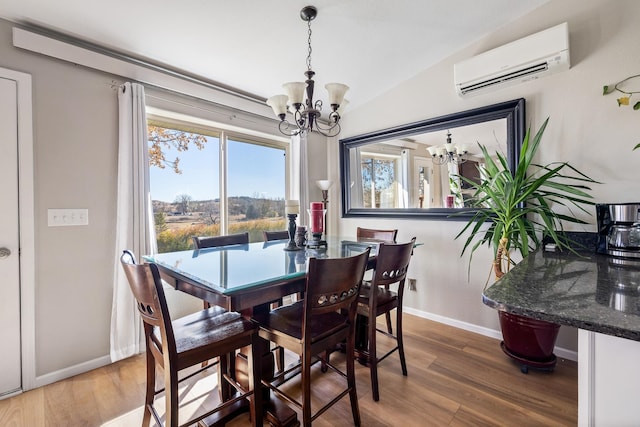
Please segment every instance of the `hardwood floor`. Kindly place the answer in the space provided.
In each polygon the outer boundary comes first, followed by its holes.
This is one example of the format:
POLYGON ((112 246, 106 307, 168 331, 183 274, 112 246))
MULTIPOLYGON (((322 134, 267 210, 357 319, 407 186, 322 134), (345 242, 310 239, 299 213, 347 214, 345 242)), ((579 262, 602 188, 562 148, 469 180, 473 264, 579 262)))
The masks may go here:
MULTIPOLYGON (((380 402, 372 401, 368 368, 355 363, 362 425, 366 427, 413 426, 577 426, 577 362, 559 359, 554 373, 532 371, 527 376, 501 351, 497 340, 405 314, 405 337, 408 377, 402 377, 397 354, 391 356, 379 366, 380 402)), ((141 422, 145 380, 144 375, 144 357, 137 356, 99 369, 0 401, 0 426, 32 427, 47 426, 138 426, 141 422)), ((313 423, 318 426, 349 426, 353 424, 347 397, 313 423)), ((204 404, 203 389, 216 380, 214 374, 186 386, 183 392, 194 396, 187 399, 194 408, 204 404)), ((333 380, 331 371, 323 375, 316 364, 315 394, 321 400, 342 383, 333 380)), ((230 427, 250 426, 246 413, 229 423, 230 427)), ((340 363, 344 356, 335 352, 331 360, 340 363)), ((290 385, 295 387, 295 378, 290 385)))

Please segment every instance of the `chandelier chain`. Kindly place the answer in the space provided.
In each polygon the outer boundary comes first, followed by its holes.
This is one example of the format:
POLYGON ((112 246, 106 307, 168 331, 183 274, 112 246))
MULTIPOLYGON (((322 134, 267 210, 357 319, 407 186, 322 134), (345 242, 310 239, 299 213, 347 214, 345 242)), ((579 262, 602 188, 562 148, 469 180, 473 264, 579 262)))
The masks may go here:
POLYGON ((307 61, 306 59, 308 71, 312 71, 311 62, 311 53, 312 55, 311 38, 312 33, 311 26, 311 21, 310 19, 307 21, 308 25, 308 52, 307 61))

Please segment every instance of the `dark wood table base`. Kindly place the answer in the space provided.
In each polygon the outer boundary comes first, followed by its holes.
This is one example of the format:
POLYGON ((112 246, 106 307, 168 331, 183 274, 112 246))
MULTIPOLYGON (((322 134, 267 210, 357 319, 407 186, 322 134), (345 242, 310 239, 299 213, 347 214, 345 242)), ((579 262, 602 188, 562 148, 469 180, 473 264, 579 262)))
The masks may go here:
MULTIPOLYGON (((277 397, 268 389, 264 387, 263 392, 265 419, 272 427, 299 427, 300 423, 297 418, 297 413, 283 401, 277 397)), ((235 366, 236 378, 243 387, 248 387, 248 364, 246 356, 239 352, 236 357, 235 366)), ((268 350, 268 342, 265 341, 267 352, 263 354, 262 369, 264 379, 269 380, 273 378, 274 366, 274 360, 273 353, 268 350)), ((245 410, 248 410, 248 406, 245 410)))

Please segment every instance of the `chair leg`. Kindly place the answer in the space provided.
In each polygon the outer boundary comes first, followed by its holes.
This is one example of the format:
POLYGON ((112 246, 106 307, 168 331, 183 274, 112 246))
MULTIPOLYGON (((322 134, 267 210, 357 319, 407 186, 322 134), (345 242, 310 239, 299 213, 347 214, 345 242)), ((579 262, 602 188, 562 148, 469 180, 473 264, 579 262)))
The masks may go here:
POLYGON ((251 397, 251 414, 252 426, 257 427, 263 427, 263 398, 261 382, 262 374, 262 357, 258 357, 259 345, 259 341, 260 339, 257 333, 252 336, 251 350, 249 353, 249 361, 248 366, 251 366, 251 373, 249 376, 249 388, 254 391, 251 397))
POLYGON ((347 384, 349 388, 349 393, 350 401, 354 423, 354 426, 359 427, 361 422, 360 417, 357 393, 356 386, 355 369, 354 365, 355 361, 355 338, 352 334, 347 341, 348 343, 346 364, 347 376, 347 384))
POLYGON ((405 359, 405 355, 403 342, 402 319, 402 310, 400 305, 397 309, 397 314, 396 336, 398 347, 398 351, 401 364, 402 372, 404 376, 407 376, 407 368, 405 359))
POLYGON ((218 371, 218 377, 219 393, 221 401, 225 401, 229 400, 230 396, 230 386, 224 378, 224 374, 229 374, 229 355, 224 355, 219 356, 218 371))
POLYGON ((392 329, 391 317, 390 312, 386 312, 385 315, 387 327, 387 330, 389 334, 393 334, 392 329))
MULTIPOLYGON (((203 301, 203 307, 205 310, 211 307, 211 305, 209 302, 205 301, 203 301)), ((201 367, 203 368, 208 366, 208 361, 204 361, 201 363, 201 367)))
POLYGON ((168 363, 165 363, 166 368, 164 373, 165 381, 165 397, 166 403, 165 422, 165 426, 172 427, 179 427, 178 406, 178 375, 176 370, 169 369, 168 363))
POLYGON ((326 373, 328 369, 328 365, 330 358, 330 354, 332 353, 328 350, 326 350, 322 359, 321 360, 321 371, 322 373, 326 373))
POLYGON ((311 356, 309 351, 305 351, 302 357, 302 369, 301 373, 302 383, 302 401, 303 423, 303 427, 311 427, 311 380, 311 376, 310 372, 311 368, 311 356))
POLYGON ((377 356, 376 322, 375 318, 369 318, 369 346, 368 363, 370 371, 371 382, 372 392, 372 396, 374 401, 379 401, 379 391, 377 369, 377 365, 378 361, 377 356))
POLYGON ((277 372, 281 372, 284 371, 284 348, 280 346, 273 348, 276 365, 277 372))
POLYGON ((156 376, 155 367, 155 361, 151 352, 147 348, 146 355, 146 382, 145 405, 144 415, 143 419, 142 426, 149 426, 151 418, 151 411, 150 407, 153 403, 155 392, 155 374, 156 376))

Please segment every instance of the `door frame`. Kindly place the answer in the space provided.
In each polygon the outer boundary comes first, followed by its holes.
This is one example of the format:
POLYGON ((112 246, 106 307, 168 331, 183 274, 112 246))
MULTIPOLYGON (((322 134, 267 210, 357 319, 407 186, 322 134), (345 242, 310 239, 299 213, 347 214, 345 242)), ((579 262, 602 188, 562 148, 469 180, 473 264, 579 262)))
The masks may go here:
POLYGON ((26 391, 35 387, 35 241, 34 177, 33 133, 32 120, 32 79, 30 74, 16 71, 0 67, 0 77, 15 81, 17 85, 18 175, 19 244, 20 296, 22 391, 26 391))

